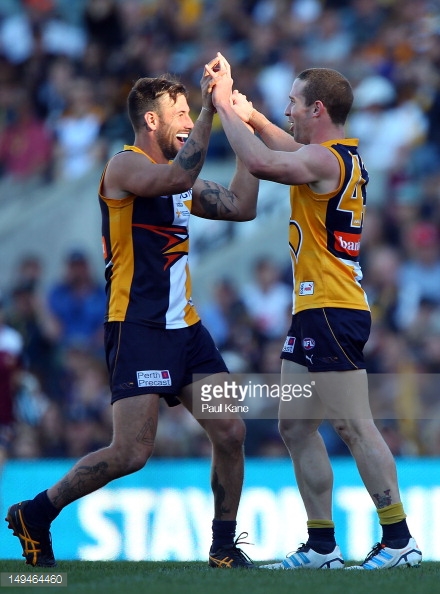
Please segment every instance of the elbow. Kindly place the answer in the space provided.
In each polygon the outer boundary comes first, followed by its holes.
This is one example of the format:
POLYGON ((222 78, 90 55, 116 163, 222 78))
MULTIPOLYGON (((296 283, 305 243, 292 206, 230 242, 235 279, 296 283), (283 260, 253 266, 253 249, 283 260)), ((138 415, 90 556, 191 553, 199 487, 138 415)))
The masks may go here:
POLYGON ((187 173, 184 175, 175 176, 169 180, 170 190, 170 194, 177 194, 187 192, 193 187, 195 179, 187 173))
POLYGON ((238 216, 234 219, 238 222, 245 222, 250 221, 255 219, 257 215, 256 205, 251 207, 246 208, 246 210, 240 210, 238 216))
POLYGON ((246 165, 248 170, 252 175, 258 179, 265 179, 265 175, 267 168, 267 162, 266 162, 255 156, 251 157, 246 165))
POLYGON ((251 221, 255 219, 257 214, 256 208, 252 209, 254 210, 248 210, 250 211, 246 212, 241 220, 244 222, 249 221, 251 221))

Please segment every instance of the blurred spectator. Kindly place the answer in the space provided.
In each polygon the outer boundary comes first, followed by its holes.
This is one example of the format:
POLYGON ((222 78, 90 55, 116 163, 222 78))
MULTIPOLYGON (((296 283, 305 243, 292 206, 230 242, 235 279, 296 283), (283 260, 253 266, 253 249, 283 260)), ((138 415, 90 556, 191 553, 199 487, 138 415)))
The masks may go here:
POLYGON ((24 460, 39 458, 42 456, 42 450, 40 444, 40 437, 38 427, 33 427, 24 423, 20 423, 17 427, 17 435, 13 443, 11 454, 12 458, 24 460))
POLYGON ((396 316, 396 322, 400 329, 407 330, 415 322, 421 304, 424 299, 438 305, 440 304, 440 247, 438 230, 431 222, 415 222, 404 235, 404 244, 407 249, 408 259, 400 266, 398 281, 398 296, 396 316))
POLYGON ((260 333, 267 339, 277 338, 285 334, 288 328, 289 316, 292 300, 292 290, 281 281, 281 271, 279 265, 270 258, 262 256, 254 263, 254 278, 244 289, 243 298, 250 315, 260 333))
POLYGON ((339 11, 326 8, 312 26, 305 44, 305 48, 306 60, 313 66, 327 67, 339 69, 346 61, 351 52, 353 42, 351 30, 344 27, 343 14, 339 11))
POLYGON ((204 324, 211 333, 218 348, 222 349, 229 342, 232 328, 239 320, 247 315, 246 309, 242 299, 234 283, 230 279, 224 278, 218 280, 215 284, 213 290, 212 299, 200 307, 200 313, 204 324))
MULTIPOLYGON (((423 155, 430 158, 431 170, 440 167, 440 85, 438 80, 437 82, 437 87, 434 92, 428 109, 426 114, 428 125, 426 150, 424 151, 423 155)), ((438 61, 438 68, 440 65, 440 33, 437 36, 437 43, 439 47, 438 52, 439 56, 438 61)))
POLYGON ((0 295, 0 470, 7 457, 11 442, 14 435, 15 413, 14 409, 17 392, 19 371, 21 366, 21 358, 23 343, 21 335, 15 330, 5 323, 4 300, 2 295, 0 295))
POLYGON ((103 325, 105 309, 105 292, 103 287, 94 279, 89 260, 86 254, 79 250, 74 250, 67 255, 65 262, 64 278, 50 289, 48 295, 48 306, 58 325, 58 341, 61 349, 73 345, 86 346, 101 353, 103 346, 103 325))
POLYGON ((383 76, 375 75, 365 78, 354 90, 354 105, 355 111, 349 121, 349 134, 359 139, 362 149, 363 158, 370 176, 370 180, 368 188, 368 197, 369 205, 373 206, 378 205, 383 207, 390 199, 392 176, 404 172, 408 164, 408 151, 420 141, 426 131, 426 122, 422 110, 411 98, 401 98, 401 102, 396 105, 398 95, 392 83, 383 76))
POLYGON ((36 376, 42 387, 43 391, 53 398, 58 397, 59 387, 58 338, 58 324, 48 310, 43 298, 38 292, 36 284, 30 279, 23 279, 13 287, 11 300, 7 312, 8 323, 20 333, 23 339, 23 349, 22 356, 25 369, 36 376))
POLYGON ((19 64, 24 62, 36 53, 42 52, 46 54, 66 55, 72 58, 80 58, 84 50, 85 44, 85 38, 84 31, 62 20, 56 13, 56 0, 21 0, 21 10, 5 19, 0 25, 0 53, 7 57, 9 61, 15 64, 19 64))
POLYGON ((84 175, 104 160, 105 156, 104 149, 99 140, 99 136, 104 114, 102 108, 98 105, 91 81, 84 78, 76 78, 69 83, 66 105, 66 109, 54 124, 54 130, 56 142, 55 149, 55 160, 54 173, 55 177, 66 180, 78 178, 84 175))
POLYGON ((0 166, 5 180, 10 179, 16 182, 26 182, 35 184, 48 181, 50 174, 51 161, 53 149, 53 138, 44 123, 36 115, 30 98, 24 89, 17 88, 14 94, 14 102, 9 122, 0 133, 0 166))
POLYGON ((115 0, 87 0, 84 10, 83 17, 85 31, 88 37, 89 42, 95 43, 108 53, 120 48, 123 44, 124 38, 122 23, 119 10, 120 3, 115 0))
POLYGON ((41 258, 39 255, 32 253, 25 254, 21 255, 18 262, 13 281, 13 285, 27 284, 35 288, 36 290, 41 288, 41 284, 43 275, 43 263, 41 258))
POLYGON ((18 423, 34 427, 38 430, 40 424, 44 416, 50 405, 49 399, 43 391, 37 377, 26 371, 22 371, 17 378, 17 388, 15 408, 18 423))
POLYGON ((74 77, 75 73, 75 68, 73 62, 64 56, 58 56, 51 59, 49 63, 42 79, 37 83, 35 93, 35 101, 41 116, 45 121, 50 130, 53 132, 55 124, 62 115, 66 109, 68 100, 67 96, 71 81, 74 77))
POLYGON ((256 76, 257 88, 259 95, 253 90, 246 91, 242 86, 242 77, 238 73, 238 80, 240 80, 240 91, 246 94, 247 92, 252 99, 254 106, 266 113, 269 118, 282 128, 286 127, 286 118, 280 106, 284 105, 289 94, 295 75, 300 72, 301 63, 298 59, 298 49, 299 45, 292 42, 280 48, 280 55, 278 59, 258 69, 256 76), (260 94, 262 98, 263 104, 260 108, 257 102, 260 94))
POLYGON ((99 141, 102 145, 102 149, 104 158, 109 158, 118 151, 121 150, 124 144, 131 144, 134 140, 133 133, 133 129, 129 120, 126 105, 126 98, 129 91, 117 76, 106 76, 102 82, 102 94, 107 98, 102 124, 99 135, 99 141))
POLYGON ((39 427, 39 442, 42 457, 52 458, 67 457, 66 435, 65 432, 66 420, 62 412, 61 406, 57 403, 51 401, 41 420, 39 427))
POLYGON ((363 271, 365 271, 363 282, 363 287, 366 293, 371 310, 373 323, 388 326, 392 329, 396 329, 395 316, 397 303, 398 283, 398 276, 401 258, 399 252, 396 248, 382 244, 371 247, 368 253, 363 271))
MULTIPOLYGON (((64 411, 68 420, 74 421, 88 418, 97 420, 101 420, 108 425, 107 434, 111 427, 111 420, 107 412, 111 396, 108 384, 108 374, 104 361, 80 349, 71 349, 69 354, 70 380, 69 391, 64 403, 64 411), (72 359, 74 356, 82 358, 80 364, 73 364, 72 359)), ((103 442, 108 443, 111 436, 105 434, 103 442)))
POLYGON ((63 416, 66 420, 65 427, 66 455, 73 458, 84 455, 89 452, 108 445, 112 437, 112 425, 109 405, 111 398, 108 386, 108 379, 107 372, 104 362, 81 350, 71 349, 69 355, 70 363, 69 388, 65 398, 63 416), (78 365, 73 364, 73 356, 81 358, 78 365))
POLYGON ((342 2, 343 6, 338 6, 338 8, 342 8, 347 28, 351 31, 355 43, 360 46, 363 46, 374 42, 377 38, 381 28, 386 21, 387 17, 386 8, 380 0, 352 0, 349 2, 342 2))

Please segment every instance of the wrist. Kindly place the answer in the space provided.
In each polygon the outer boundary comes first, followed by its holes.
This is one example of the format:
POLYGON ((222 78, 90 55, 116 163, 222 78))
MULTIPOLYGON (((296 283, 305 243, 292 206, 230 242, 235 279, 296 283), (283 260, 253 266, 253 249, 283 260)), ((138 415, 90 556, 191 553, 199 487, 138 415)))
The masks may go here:
POLYGON ((254 129, 260 135, 266 127, 271 123, 263 114, 259 112, 255 109, 253 109, 250 114, 248 122, 254 129))
POLYGON ((212 125, 213 117, 215 112, 209 108, 202 106, 200 113, 197 119, 197 121, 201 122, 202 123, 212 125))

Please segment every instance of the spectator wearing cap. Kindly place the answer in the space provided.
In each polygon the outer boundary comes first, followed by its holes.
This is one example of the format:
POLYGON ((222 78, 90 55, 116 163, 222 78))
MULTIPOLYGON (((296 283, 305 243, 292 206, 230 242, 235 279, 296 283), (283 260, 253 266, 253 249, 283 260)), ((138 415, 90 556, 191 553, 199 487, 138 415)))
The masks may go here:
POLYGON ((105 294, 104 287, 97 282, 93 276, 88 256, 82 250, 73 250, 67 256, 65 260, 64 277, 48 291, 48 302, 49 310, 58 324, 58 340, 61 348, 69 347, 75 345, 88 349, 101 351, 103 340, 103 324, 105 309, 105 294))
POLYGON ((389 201, 392 178, 401 172, 406 173, 409 150, 425 135, 427 127, 426 118, 418 104, 408 93, 407 87, 403 85, 396 86, 383 75, 371 75, 354 88, 354 111, 348 122, 349 135, 359 139, 365 164, 369 174, 368 197, 369 205, 382 207, 389 201))
POLYGON ((415 321, 422 304, 428 302, 435 306, 440 306, 440 254, 439 231, 433 223, 426 221, 418 221, 409 227, 403 234, 404 244, 408 257, 400 267, 398 275, 398 294, 396 316, 397 326, 402 330, 407 330, 415 321))

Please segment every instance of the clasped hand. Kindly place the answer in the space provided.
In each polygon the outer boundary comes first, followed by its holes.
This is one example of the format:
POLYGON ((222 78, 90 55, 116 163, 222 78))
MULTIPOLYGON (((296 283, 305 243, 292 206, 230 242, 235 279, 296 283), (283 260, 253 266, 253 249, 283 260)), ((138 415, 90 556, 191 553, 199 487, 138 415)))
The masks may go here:
POLYGON ((218 52, 216 57, 211 60, 205 67, 203 76, 208 78, 208 92, 212 93, 212 101, 215 108, 219 107, 222 105, 228 105, 232 106, 235 112, 244 122, 248 123, 253 110, 252 102, 248 101, 245 95, 236 90, 232 91, 233 83, 230 64, 222 54, 218 52))

